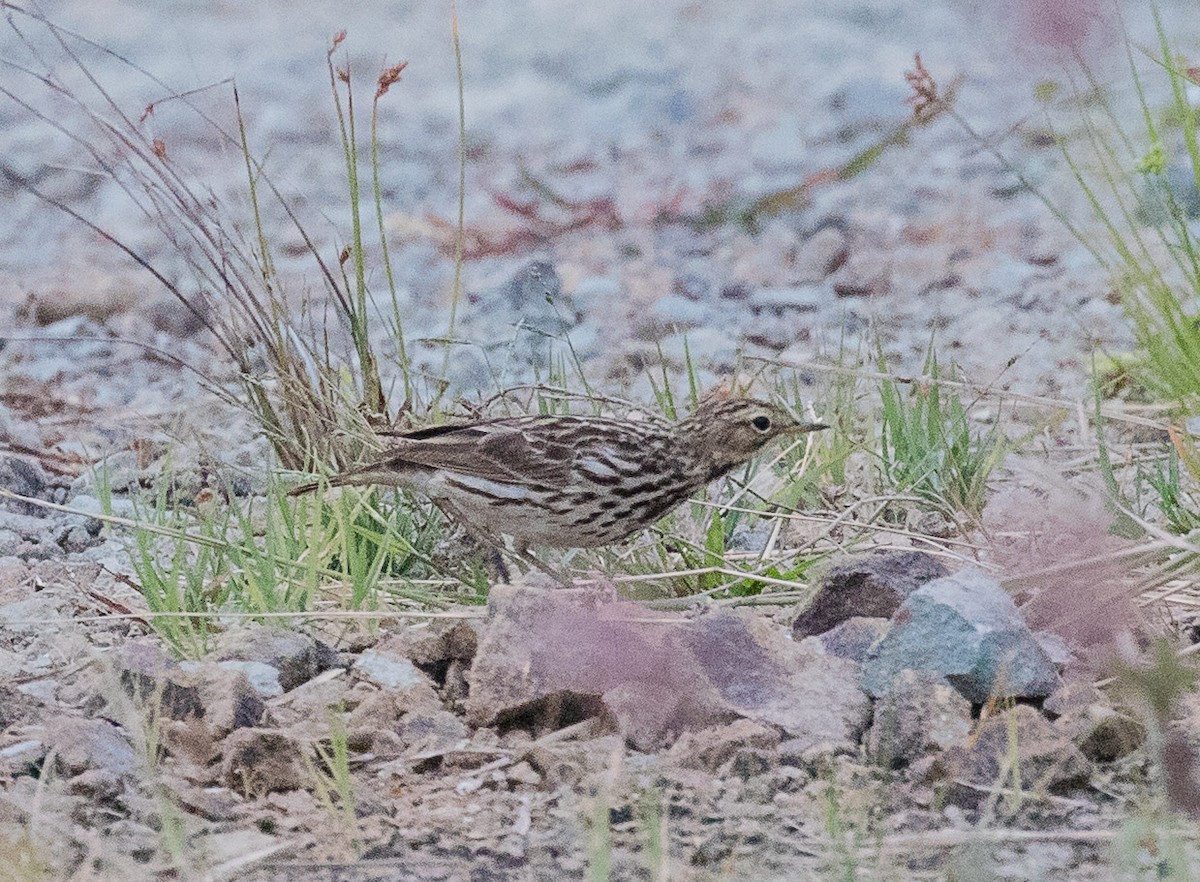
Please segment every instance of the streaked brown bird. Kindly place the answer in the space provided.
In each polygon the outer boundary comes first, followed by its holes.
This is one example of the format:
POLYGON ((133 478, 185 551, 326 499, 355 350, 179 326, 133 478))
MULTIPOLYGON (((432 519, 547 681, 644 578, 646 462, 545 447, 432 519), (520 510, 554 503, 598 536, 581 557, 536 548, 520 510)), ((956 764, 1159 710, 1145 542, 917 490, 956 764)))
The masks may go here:
POLYGON ((561 548, 592 547, 615 543, 651 525, 700 488, 745 463, 777 437, 828 428, 824 424, 798 419, 785 409, 764 401, 740 397, 710 397, 701 402, 693 415, 676 423, 565 415, 522 416, 427 428, 397 435, 389 448, 372 462, 321 482, 308 483, 291 490, 293 496, 324 486, 379 485, 404 487, 426 496, 476 535, 489 540, 500 534, 510 535, 523 558, 531 545, 561 548))

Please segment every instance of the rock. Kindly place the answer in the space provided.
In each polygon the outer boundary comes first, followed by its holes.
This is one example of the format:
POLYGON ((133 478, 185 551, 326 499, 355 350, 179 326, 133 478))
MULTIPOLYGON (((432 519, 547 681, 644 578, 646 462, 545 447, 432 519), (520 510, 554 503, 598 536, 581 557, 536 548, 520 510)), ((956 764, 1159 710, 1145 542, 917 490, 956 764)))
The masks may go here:
POLYGON ((834 295, 830 287, 808 286, 781 288, 755 288, 750 308, 757 314, 763 313, 776 317, 782 317, 785 312, 791 311, 805 313, 816 312, 834 301, 834 295))
POLYGON ((774 729, 748 719, 741 719, 724 726, 710 727, 684 734, 669 751, 668 756, 683 767, 702 768, 715 772, 743 750, 773 750, 780 743, 780 734, 774 729))
POLYGON ((0 683, 0 734, 12 726, 30 719, 40 707, 40 703, 33 698, 22 693, 15 687, 0 683))
MULTIPOLYGON (((715 283, 709 277, 693 273, 684 272, 677 275, 672 284, 672 294, 694 301, 708 302, 714 299, 715 289, 715 283)), ((0 409, 0 426, 3 426, 2 411, 0 409)))
POLYGON ((60 531, 55 543, 68 554, 79 554, 93 546, 99 544, 99 540, 84 526, 76 524, 77 525, 68 525, 60 531))
POLYGON ((268 663, 279 671, 279 681, 284 691, 288 691, 311 679, 323 671, 337 664, 337 654, 329 647, 303 633, 258 624, 231 630, 222 635, 216 649, 209 657, 216 661, 236 660, 268 663))
POLYGON ((1054 723, 1055 727, 1067 735, 1079 748, 1085 757, 1094 762, 1103 763, 1113 762, 1139 749, 1145 742, 1147 735, 1145 727, 1140 721, 1103 704, 1095 703, 1081 709, 1074 709, 1060 716, 1054 723))
POLYGON ((48 746, 39 739, 25 739, 0 748, 0 773, 12 778, 24 776, 33 776, 40 777, 43 764, 49 750, 48 746))
POLYGON ((834 565, 822 581, 812 601, 793 623, 793 633, 797 639, 826 632, 851 617, 891 617, 907 597, 924 583, 949 575, 948 571, 936 558, 919 551, 879 553, 852 559, 834 565))
MULTIPOLYGON (((0 455, 0 487, 18 495, 33 498, 40 498, 45 491, 49 482, 45 472, 35 463, 11 455, 0 455)), ((3 504, 20 513, 39 518, 47 516, 47 510, 32 504, 6 498, 3 504)))
POLYGON ((1200 780, 1197 773, 1197 752, 1191 743, 1187 732, 1171 727, 1164 734, 1161 748, 1162 778, 1165 786, 1167 807, 1172 811, 1186 816, 1193 820, 1200 820, 1200 780))
POLYGON ((272 665, 263 662, 251 661, 230 660, 217 663, 220 668, 227 670, 240 672, 247 680, 250 686, 264 699, 275 698, 285 693, 280 680, 280 671, 272 665))
POLYGON ((399 721, 413 714, 435 714, 443 710, 441 703, 436 693, 426 680, 402 690, 380 689, 369 694, 351 711, 347 724, 347 729, 355 733, 359 741, 373 740, 374 733, 388 732, 394 734, 400 730, 399 721))
POLYGON ((206 663, 196 672, 199 682, 199 695, 205 721, 213 737, 221 738, 236 729, 256 726, 261 723, 266 709, 263 699, 243 671, 227 669, 223 664, 206 663))
POLYGON ((947 749, 938 760, 936 772, 951 780, 960 780, 971 786, 951 790, 949 797, 956 805, 973 805, 985 796, 984 789, 1012 786, 1014 770, 1018 774, 1021 787, 1026 790, 1059 792, 1086 783, 1092 771, 1092 765, 1065 734, 1057 729, 1035 709, 1027 705, 1018 706, 981 722, 969 742, 947 749))
POLYGON ((893 266, 891 258, 885 252, 853 250, 845 261, 829 278, 838 297, 872 297, 886 295, 891 291, 893 266))
POLYGON ((652 318, 662 323, 665 328, 675 331, 692 329, 711 324, 713 319, 713 309, 708 303, 692 300, 679 295, 670 294, 659 297, 651 306, 650 314, 652 318))
POLYGON ((235 730, 223 742, 222 749, 221 778, 226 786, 243 795, 259 797, 271 792, 291 790, 304 786, 305 777, 300 756, 301 747, 296 740, 280 732, 261 728, 245 728, 235 730))
POLYGON ((1200 691, 1187 690, 1177 701, 1170 728, 1183 736, 1188 750, 1195 756, 1200 756, 1200 691))
POLYGON ((997 697, 1041 698, 1050 694, 1060 683, 1057 670, 1021 617, 1013 601, 996 580, 975 569, 965 569, 954 575, 932 581, 913 592, 896 611, 889 631, 863 667, 863 687, 874 697, 883 697, 902 670, 909 669, 941 675, 970 701, 978 705, 997 697))
POLYGON ((443 671, 453 661, 469 662, 474 658, 478 645, 478 635, 473 622, 459 620, 448 625, 443 621, 435 621, 427 625, 414 626, 390 636, 375 646, 378 650, 393 652, 405 656, 437 679, 441 679, 435 670, 443 671))
POLYGON ((90 769, 77 775, 69 781, 68 792, 73 795, 82 797, 92 804, 113 803, 122 795, 125 789, 123 780, 112 772, 104 769, 90 769))
POLYGON ((44 559, 50 556, 61 556, 61 551, 55 543, 56 522, 46 517, 47 512, 32 505, 15 500, 4 500, 6 505, 0 508, 0 556, 17 556, 31 560, 44 559))
POLYGON ((866 740, 868 754, 879 764, 888 768, 902 767, 926 755, 942 751, 966 741, 972 725, 972 705, 940 677, 915 671, 903 671, 892 683, 888 694, 876 701, 873 721, 866 740))
POLYGON ((154 702, 169 719, 182 720, 204 716, 204 708, 198 683, 179 664, 166 653, 158 641, 149 639, 130 641, 122 646, 115 658, 121 683, 135 700, 141 703, 154 702))
POLYGON ((387 692, 399 694, 418 693, 430 703, 437 705, 438 701, 429 677, 406 658, 398 654, 379 648, 375 648, 363 652, 352 666, 352 671, 359 677, 376 685, 387 692))
POLYGON ((24 420, 4 404, 0 402, 0 441, 11 447, 22 447, 33 450, 41 449, 43 445, 42 435, 37 426, 33 422, 24 420))
POLYGON ((849 256, 846 234, 836 224, 826 224, 818 229, 798 246, 792 273, 797 282, 803 284, 814 284, 821 281, 841 267, 849 256))
POLYGON ((953 521, 947 518, 945 514, 939 511, 924 511, 918 508, 910 508, 906 514, 905 523, 907 528, 917 534, 938 538, 948 538, 954 535, 957 528, 953 521))
POLYGON ((1200 217, 1200 191, 1197 187, 1194 175, 1187 165, 1176 162, 1168 166, 1163 176, 1151 175, 1142 176, 1143 193, 1137 208, 1139 221, 1149 224, 1166 224, 1175 216, 1174 212, 1181 208, 1188 218, 1200 217))
POLYGON ((561 296, 562 284, 554 265, 546 260, 533 260, 520 267, 502 287, 502 294, 514 311, 521 313, 532 312, 537 313, 545 310, 549 302, 554 302, 561 296))
POLYGON ((408 715, 402 720, 398 730, 398 734, 406 746, 408 752, 415 754, 447 751, 460 746, 468 736, 467 727, 459 717, 447 711, 440 710, 432 712, 415 712, 408 715))
POLYGON ((359 703, 350 713, 346 722, 346 727, 351 736, 351 741, 366 742, 370 741, 374 733, 393 730, 402 715, 394 694, 383 691, 377 691, 359 703))
POLYGON ((1035 638, 1053 664, 1060 669, 1064 668, 1072 661, 1073 655, 1065 640, 1053 632, 1041 630, 1034 633, 1035 638))
POLYGON ((459 706, 465 701, 470 691, 469 683, 467 679, 470 665, 462 660, 456 659, 450 662, 445 669, 441 692, 446 703, 453 703, 459 706))
POLYGON ((632 604, 609 604, 601 608, 599 594, 567 595, 516 586, 494 586, 489 596, 488 617, 481 632, 479 646, 468 675, 471 690, 465 703, 468 722, 477 726, 556 728, 602 712, 602 695, 614 691, 619 723, 637 730, 639 739, 652 739, 672 726, 682 727, 681 714, 703 719, 704 724, 715 721, 712 712, 719 703, 711 688, 701 697, 694 685, 695 670, 687 658, 662 644, 666 628, 640 625, 635 620, 647 612, 632 604))
POLYGON ((676 636, 689 649, 704 676, 731 711, 748 719, 778 727, 796 748, 815 754, 853 749, 870 718, 870 703, 857 685, 859 666, 851 661, 826 654, 816 641, 794 642, 780 626, 757 615, 745 617, 729 611, 716 611, 700 616, 676 631, 676 636))
POLYGON ((1094 704, 1102 703, 1104 699, 1103 693, 1089 681, 1066 682, 1048 696, 1043 704, 1043 710, 1047 713, 1057 716, 1076 711, 1081 711, 1094 704))
MULTIPOLYGON (((463 316, 465 324, 476 329, 479 339, 489 346, 497 342, 497 332, 504 333, 504 346, 512 345, 512 331, 500 332, 502 325, 516 325, 531 332, 535 338, 546 335, 557 336, 576 324, 575 310, 562 291, 562 282, 553 264, 545 259, 535 259, 524 264, 504 280, 470 296, 469 302, 476 307, 463 316)), ((526 340, 527 344, 532 345, 534 340, 526 340)))
POLYGON ((670 626, 637 622, 650 613, 633 603, 601 603, 600 595, 570 596, 526 588, 497 586, 489 597, 489 614, 469 676, 471 689, 465 705, 469 721, 476 726, 555 728, 607 711, 629 742, 645 750, 663 744, 684 731, 694 731, 741 717, 778 728, 814 752, 849 749, 866 726, 870 703, 856 685, 858 665, 824 653, 818 644, 798 646, 774 623, 729 612, 714 612, 670 626))
POLYGON ((194 782, 202 781, 206 784, 216 784, 219 770, 211 765, 220 757, 220 737, 214 737, 213 732, 204 720, 195 719, 186 721, 165 720, 162 726, 160 742, 166 751, 177 763, 176 768, 194 782))
POLYGON ((870 651, 885 635, 890 625, 889 619, 880 617, 853 616, 820 635, 819 640, 828 654, 860 663, 864 662, 870 651))
POLYGON ((44 740, 54 753, 60 772, 69 778, 89 770, 100 770, 119 778, 134 776, 139 766, 139 756, 119 727, 105 720, 60 716, 46 720, 44 740))
POLYGON ((270 716, 273 723, 282 729, 302 731, 315 720, 327 720, 331 710, 339 710, 354 707, 348 700, 348 678, 344 669, 333 669, 270 701, 270 716))
POLYGON ((739 551, 755 553, 763 552, 768 545, 773 534, 772 528, 768 525, 750 525, 740 521, 735 526, 726 546, 726 551, 739 551))
POLYGON ((519 785, 526 785, 536 787, 542 783, 542 777, 528 762, 522 761, 505 770, 505 775, 509 782, 519 785))
POLYGON ((140 640, 124 645, 116 656, 121 682, 138 703, 154 703, 166 718, 181 721, 203 719, 213 737, 220 738, 237 728, 258 725, 265 712, 264 702, 242 671, 211 662, 176 662, 166 654, 156 641, 140 640))

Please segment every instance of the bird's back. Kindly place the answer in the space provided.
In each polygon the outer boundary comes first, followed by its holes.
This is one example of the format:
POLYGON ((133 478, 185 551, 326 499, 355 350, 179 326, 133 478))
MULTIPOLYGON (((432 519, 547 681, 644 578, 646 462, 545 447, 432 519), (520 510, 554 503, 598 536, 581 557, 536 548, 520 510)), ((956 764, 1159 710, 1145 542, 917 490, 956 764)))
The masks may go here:
POLYGON ((400 436, 373 472, 389 470, 405 477, 400 482, 491 531, 507 534, 526 544, 560 547, 587 547, 614 543, 646 526, 689 495, 703 481, 685 470, 672 426, 654 421, 636 422, 577 416, 532 416, 418 431, 400 436))

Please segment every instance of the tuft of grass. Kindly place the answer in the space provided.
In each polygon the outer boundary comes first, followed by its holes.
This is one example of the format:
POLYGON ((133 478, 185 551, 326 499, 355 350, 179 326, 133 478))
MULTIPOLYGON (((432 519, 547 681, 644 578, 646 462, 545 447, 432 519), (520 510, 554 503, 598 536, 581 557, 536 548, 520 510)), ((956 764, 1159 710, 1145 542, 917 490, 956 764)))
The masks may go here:
POLYGON ((330 709, 328 746, 320 742, 315 742, 312 747, 316 755, 316 763, 306 755, 305 760, 318 802, 330 816, 351 853, 357 854, 359 846, 355 836, 357 829, 357 813, 353 778, 350 772, 350 756, 343 707, 330 709))
POLYGON ((1145 486, 1154 498, 1154 504, 1165 523, 1168 530, 1178 535, 1186 536, 1200 529, 1200 500, 1196 500, 1194 485, 1187 484, 1187 472, 1181 469, 1181 462, 1177 450, 1172 447, 1165 456, 1150 463, 1138 462, 1137 467, 1137 483, 1140 489, 1145 486))
MULTIPOLYGON (((978 517, 985 506, 989 479, 994 469, 1013 448, 1002 434, 999 418, 983 433, 972 431, 967 411, 957 393, 940 384, 940 365, 931 347, 925 366, 927 381, 916 385, 908 396, 904 394, 899 383, 891 378, 880 380, 881 418, 880 463, 885 481, 899 493, 913 493, 937 507, 978 517)), ((886 365, 880 350, 880 371, 886 373, 886 365)))
MULTIPOLYGON (((282 467, 292 470, 346 468, 360 456, 372 424, 392 419, 369 330, 377 306, 367 283, 379 261, 387 277, 408 409, 417 408, 386 244, 381 242, 378 256, 367 248, 360 208, 360 163, 353 89, 349 67, 335 67, 334 56, 345 35, 335 36, 327 57, 330 85, 346 166, 351 225, 349 243, 334 261, 306 230, 289 197, 276 185, 254 152, 238 92, 232 92, 237 124, 232 132, 201 111, 191 96, 175 93, 164 83, 115 52, 105 54, 163 95, 140 116, 124 111, 89 65, 90 52, 106 50, 58 26, 38 12, 12 6, 5 22, 34 61, 30 67, 11 58, 0 59, 9 74, 0 92, 19 111, 64 136, 96 170, 124 195, 130 210, 157 234, 187 271, 177 272, 156 265, 144 250, 8 169, 8 181, 74 219, 139 265, 205 327, 236 368, 236 390, 211 380, 208 387, 223 399, 248 411, 270 442, 282 467), (165 103, 192 109, 242 162, 246 183, 244 204, 229 204, 198 184, 176 163, 168 142, 153 136, 143 121, 165 103), (317 295, 295 296, 276 267, 273 242, 280 222, 293 226, 324 289, 317 295), (50 65, 50 48, 58 54, 60 70, 38 69, 37 64, 50 65), (88 89, 71 89, 71 74, 88 89)), ((377 120, 384 89, 378 87, 372 109, 372 156, 378 156, 377 120)), ((373 179, 378 222, 381 196, 376 164, 373 179)), ((400 76, 395 66, 380 74, 380 83, 400 76)))
POLYGON ((183 505, 169 499, 170 478, 160 480, 149 504, 136 499, 134 520, 113 517, 111 492, 103 470, 96 473, 103 519, 130 529, 130 552, 137 585, 146 602, 151 625, 178 656, 195 658, 205 655, 221 614, 228 610, 251 615, 310 611, 320 604, 356 610, 375 609, 393 600, 416 601, 424 605, 440 605, 444 598, 412 586, 410 581, 443 572, 456 573, 469 593, 455 593, 455 599, 470 602, 481 598, 481 570, 469 565, 447 565, 435 560, 435 548, 447 531, 436 509, 399 494, 388 497, 354 488, 327 501, 313 497, 292 499, 280 481, 268 480, 265 497, 223 504, 183 505))
POLYGON ((1140 355, 1128 365, 1140 382, 1153 394, 1192 414, 1200 407, 1200 329, 1195 316, 1200 303, 1200 258, 1187 194, 1181 191, 1180 173, 1190 179, 1183 186, 1200 188, 1200 148, 1197 144, 1197 116, 1186 95, 1190 75, 1173 49, 1157 3, 1150 5, 1158 39, 1155 49, 1136 49, 1128 35, 1125 42, 1127 70, 1140 113, 1140 127, 1123 120, 1107 89, 1090 69, 1083 68, 1084 85, 1073 84, 1083 134, 1078 140, 1058 139, 1062 155, 1099 224, 1099 233, 1094 235, 1076 225, 1060 208, 1053 211, 1110 273, 1127 315, 1132 321, 1140 355), (1160 113, 1151 89, 1158 85, 1166 90, 1165 112, 1160 113))

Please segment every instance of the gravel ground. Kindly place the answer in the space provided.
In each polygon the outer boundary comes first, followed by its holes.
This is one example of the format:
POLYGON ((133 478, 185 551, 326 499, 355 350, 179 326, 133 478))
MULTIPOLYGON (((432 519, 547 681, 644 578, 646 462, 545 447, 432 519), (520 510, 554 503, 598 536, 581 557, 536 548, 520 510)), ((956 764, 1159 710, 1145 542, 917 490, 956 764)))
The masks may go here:
MULTIPOLYGON (((1119 81, 1122 46, 1086 2, 1075 10, 1024 0, 1008 4, 760 3, 743 5, 606 3, 585 12, 558 3, 474 3, 460 9, 468 144, 466 223, 490 246, 464 267, 464 304, 451 376, 468 394, 527 379, 567 334, 596 384, 645 390, 640 370, 662 352, 678 366, 685 334, 696 359, 716 376, 743 352, 806 360, 881 339, 898 367, 918 369, 931 338, 974 379, 1025 391, 1076 396, 1084 389, 1091 346, 1126 347, 1129 330, 1092 260, 992 154, 948 118, 917 131, 853 179, 817 187, 809 204, 769 221, 757 236, 729 223, 706 231, 661 219, 732 201, 744 204, 847 161, 908 118, 906 73, 917 50, 942 85, 962 74, 957 108, 977 130, 1073 216, 1084 214, 1031 97, 1036 83, 1064 77, 1045 44, 1079 37, 1092 64, 1119 81), (572 210, 542 202, 532 220, 512 208, 534 198, 526 173, 578 206, 572 210), (587 200, 600 200, 604 211, 581 222, 587 200)), ((342 12, 313 2, 286 14, 269 5, 165 6, 104 1, 44 5, 56 20, 107 45, 179 90, 209 87, 193 99, 221 122, 230 123, 229 78, 236 79, 253 146, 329 255, 339 248, 346 231, 344 168, 336 139, 323 56, 335 31, 347 30, 344 61, 360 77, 360 103, 383 64, 407 60, 402 82, 385 98, 381 137, 390 228, 409 337, 444 335, 454 271, 435 223, 457 216, 456 80, 446 4, 377 3, 342 12)), ((17 195, 0 248, 0 304, 51 319, 76 308, 127 317, 115 324, 122 335, 147 340, 150 325, 176 334, 188 324, 167 306, 147 312, 159 294, 110 248, 28 197, 17 195)), ((150 235, 110 186, 98 186, 50 128, 8 104, 0 106, 5 163, 123 233, 165 268, 173 267, 170 249, 150 235)), ((208 126, 166 102, 144 123, 203 184, 231 197, 243 188, 241 157, 216 143, 208 126)), ((84 53, 117 101, 133 114, 164 93, 106 57, 84 53)), ((422 366, 433 367, 439 349, 416 344, 422 366)), ((296 265, 296 290, 315 284, 312 272, 296 265)), ((278 252, 299 244, 283 227, 278 252)), ((1151 23, 1130 15, 1135 37, 1151 23)), ((26 58, 10 33, 6 53, 26 58)))

